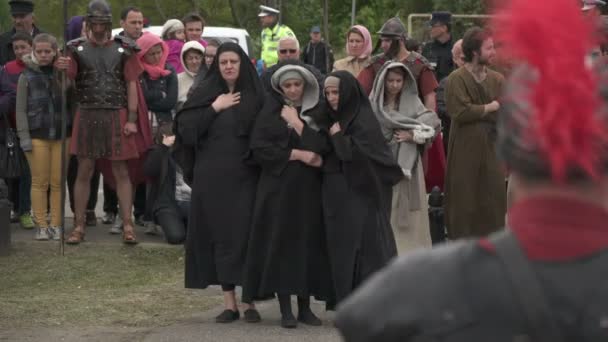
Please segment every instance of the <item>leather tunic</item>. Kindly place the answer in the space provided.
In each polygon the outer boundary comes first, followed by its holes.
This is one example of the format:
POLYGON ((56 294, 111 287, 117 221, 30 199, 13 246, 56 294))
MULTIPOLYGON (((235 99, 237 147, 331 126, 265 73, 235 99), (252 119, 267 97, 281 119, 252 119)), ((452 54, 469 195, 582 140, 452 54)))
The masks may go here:
POLYGON ((68 47, 72 52, 78 66, 78 73, 76 77, 76 97, 81 109, 119 109, 127 107, 127 87, 124 75, 124 67, 127 60, 134 51, 135 44, 127 38, 117 37, 108 44, 104 46, 95 45, 85 39, 78 39, 69 43, 68 47))

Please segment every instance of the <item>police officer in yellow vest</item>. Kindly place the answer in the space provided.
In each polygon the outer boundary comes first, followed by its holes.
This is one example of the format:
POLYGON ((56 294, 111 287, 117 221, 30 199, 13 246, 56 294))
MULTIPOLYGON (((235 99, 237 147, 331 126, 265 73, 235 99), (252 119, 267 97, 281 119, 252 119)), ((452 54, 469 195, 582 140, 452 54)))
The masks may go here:
POLYGON ((282 37, 291 36, 295 37, 295 35, 289 27, 278 23, 278 18, 279 10, 266 6, 261 5, 259 15, 260 21, 263 28, 261 35, 261 58, 267 68, 272 66, 278 62, 278 52, 277 50, 279 41, 282 37))

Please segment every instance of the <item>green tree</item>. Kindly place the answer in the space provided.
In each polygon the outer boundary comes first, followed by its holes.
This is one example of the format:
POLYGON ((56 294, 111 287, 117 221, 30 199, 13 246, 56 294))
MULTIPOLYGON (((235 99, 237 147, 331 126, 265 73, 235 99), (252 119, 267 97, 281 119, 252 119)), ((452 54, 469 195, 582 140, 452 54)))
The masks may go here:
POLYGON ((433 0, 435 10, 449 11, 453 13, 468 14, 484 14, 486 10, 486 4, 485 0, 461 0, 457 1, 449 0, 433 0))
MULTIPOLYGON (((362 0, 358 0, 357 5, 355 23, 365 26, 370 32, 374 41, 377 38, 376 33, 381 27, 385 21, 392 17, 397 16, 407 25, 407 18, 410 13, 423 13, 431 11, 433 5, 432 0, 362 0)), ((334 1, 332 0, 330 10, 330 33, 335 50, 343 52, 345 44, 345 34, 350 26, 351 22, 351 0, 342 0, 334 1)))
MULTIPOLYGON (((487 2, 484 0, 462 0, 458 1, 446 0, 433 0, 435 10, 449 11, 455 14, 486 14, 488 10, 487 2)), ((469 27, 476 26, 484 26, 487 20, 486 19, 456 18, 452 20, 452 32, 454 37, 460 38, 469 27)))
MULTIPOLYGON (((130 4, 140 8, 153 25, 163 25, 166 20, 172 18, 180 18, 188 12, 197 11, 204 17, 208 26, 223 26, 242 27, 248 31, 255 45, 259 47, 260 32, 261 28, 257 17, 259 4, 266 4, 281 7, 283 23, 292 28, 303 46, 308 40, 310 27, 314 25, 322 26, 323 8, 323 0, 232 0, 228 1, 222 0, 108 0, 114 16, 114 27, 118 27, 121 10, 130 4)), ((398 15, 407 26, 408 16, 413 13, 429 13, 433 10, 448 10, 454 13, 482 13, 485 9, 483 0, 357 0, 356 18, 355 22, 368 28, 376 41, 376 33, 388 18, 398 15)), ((345 34, 351 23, 351 0, 330 0, 329 5, 329 40, 338 56, 342 55, 345 43, 345 34)), ((60 37, 63 35, 64 25, 62 18, 63 0, 47 0, 45 1, 36 1, 36 23, 43 29, 60 37)), ((69 0, 68 16, 85 14, 89 0, 69 0)), ((413 28, 409 35, 420 40, 424 37, 428 30, 425 25, 427 18, 413 21, 413 28)), ((10 17, 7 4, 4 0, 0 5, 0 27, 4 30, 10 28, 10 17)), ((464 28, 471 22, 455 25, 464 28)))
POLYGON ((7 2, 2 2, 0 5, 0 29, 2 32, 6 31, 10 29, 12 24, 11 17, 9 11, 9 7, 7 2))

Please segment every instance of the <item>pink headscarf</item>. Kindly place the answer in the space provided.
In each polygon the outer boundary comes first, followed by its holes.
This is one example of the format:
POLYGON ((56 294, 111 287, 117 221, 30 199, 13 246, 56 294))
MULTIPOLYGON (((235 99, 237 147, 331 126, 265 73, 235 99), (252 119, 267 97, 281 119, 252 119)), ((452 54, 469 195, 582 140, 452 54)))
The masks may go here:
POLYGON ((152 80, 158 79, 161 77, 169 75, 171 71, 166 69, 165 66, 169 53, 169 49, 165 42, 159 37, 154 34, 146 32, 137 40, 137 45, 142 49, 137 54, 139 60, 144 69, 149 75, 152 80), (145 60, 144 56, 150 49, 159 44, 163 47, 162 48, 163 52, 159 63, 155 65, 148 64, 145 60))
POLYGON ((347 35, 346 50, 348 55, 350 56, 349 46, 348 42, 348 38, 351 33, 350 30, 355 29, 356 29, 360 32, 364 39, 364 42, 365 46, 363 51, 361 55, 356 57, 361 59, 370 56, 372 52, 372 42, 371 35, 367 28, 361 25, 355 25, 353 26, 352 26, 347 35))

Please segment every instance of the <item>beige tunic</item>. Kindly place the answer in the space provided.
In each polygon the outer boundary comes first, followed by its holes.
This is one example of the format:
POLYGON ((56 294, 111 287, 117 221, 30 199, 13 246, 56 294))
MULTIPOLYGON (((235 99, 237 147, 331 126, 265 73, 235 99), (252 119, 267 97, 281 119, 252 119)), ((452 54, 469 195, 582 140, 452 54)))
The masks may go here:
POLYGON ((420 159, 416 167, 415 173, 411 180, 405 179, 393 187, 393 192, 391 218, 391 223, 398 249, 399 255, 401 255, 417 248, 430 248, 432 244, 430 232, 428 213, 428 202, 427 204, 423 167, 420 159), (409 197, 412 192, 417 193, 419 198, 414 199, 409 197), (417 187, 419 191, 412 191, 411 187, 417 187))
POLYGON ((333 71, 345 70, 357 77, 360 72, 367 66, 369 65, 370 57, 365 57, 367 58, 360 59, 350 56, 345 58, 335 61, 333 68, 333 71))

